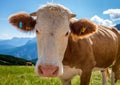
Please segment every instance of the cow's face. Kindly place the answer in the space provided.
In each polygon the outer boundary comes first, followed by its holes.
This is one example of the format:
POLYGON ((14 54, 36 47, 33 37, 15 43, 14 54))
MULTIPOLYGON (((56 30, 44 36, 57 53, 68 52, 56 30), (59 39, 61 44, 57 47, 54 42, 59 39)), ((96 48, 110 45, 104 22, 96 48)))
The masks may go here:
POLYGON ((36 12, 37 13, 34 13, 37 17, 35 28, 37 37, 38 51, 38 61, 36 65, 36 71, 39 75, 51 77, 58 76, 62 74, 63 72, 63 67, 62 62, 64 55, 65 50, 67 46, 69 33, 70 31, 69 25, 70 23, 69 19, 76 15, 70 14, 70 13, 67 9, 62 7, 63 6, 55 5, 49 5, 45 7, 44 7, 36 12))
MULTIPOLYGON (((11 16, 9 20, 11 24, 15 26, 21 30, 27 31, 34 30, 36 31, 37 40, 38 50, 38 60, 36 66, 36 72, 40 75, 42 76, 53 77, 59 76, 63 74, 63 67, 62 62, 67 45, 68 41, 68 39, 70 31, 74 34, 76 33, 77 35, 80 33, 81 33, 81 28, 79 28, 79 21, 74 24, 75 25, 71 24, 70 26, 70 19, 73 17, 75 17, 75 14, 71 14, 71 12, 67 9, 64 7, 60 5, 52 4, 41 7, 37 12, 32 13, 31 15, 24 13, 19 13, 11 16), (35 19, 30 16, 34 16, 37 18, 35 19), (71 31, 70 29, 71 26, 71 31), (80 31, 79 33, 77 32, 80 31)), ((84 30, 86 30, 86 34, 89 32, 85 29, 84 30)), ((84 26, 83 27, 84 29, 84 26)), ((82 31, 83 32, 83 29, 82 31)), ((83 34, 85 33, 82 33, 83 34)))

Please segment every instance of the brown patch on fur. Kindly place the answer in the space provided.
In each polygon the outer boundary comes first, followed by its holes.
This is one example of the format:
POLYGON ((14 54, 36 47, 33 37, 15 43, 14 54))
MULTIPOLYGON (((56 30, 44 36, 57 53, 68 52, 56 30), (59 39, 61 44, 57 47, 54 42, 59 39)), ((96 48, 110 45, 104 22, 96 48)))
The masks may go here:
POLYGON ((96 32, 97 28, 97 25, 96 25, 91 21, 87 19, 81 19, 70 23, 71 32, 76 35, 79 36, 85 36, 93 33, 96 32))
POLYGON ((24 12, 20 12, 20 13, 15 14, 11 16, 10 15, 9 21, 12 25, 17 27, 19 29, 25 31, 29 31, 33 30, 36 23, 36 20, 34 19, 28 14, 24 12), (22 23, 22 27, 20 29, 19 23, 20 25, 20 21, 22 23))

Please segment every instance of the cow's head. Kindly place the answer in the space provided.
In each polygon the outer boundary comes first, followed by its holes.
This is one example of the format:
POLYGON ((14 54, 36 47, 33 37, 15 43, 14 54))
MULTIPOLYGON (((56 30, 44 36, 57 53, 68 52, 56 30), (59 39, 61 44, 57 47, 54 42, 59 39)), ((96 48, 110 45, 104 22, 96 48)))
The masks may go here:
MULTIPOLYGON (((63 72, 63 67, 62 62, 67 45, 69 36, 71 31, 74 35, 76 32, 76 35, 79 34, 78 31, 82 32, 80 31, 82 30, 78 30, 78 27, 75 31, 73 28, 76 28, 77 24, 71 23, 71 26, 70 24, 70 19, 76 16, 73 14, 66 8, 60 5, 56 4, 48 4, 46 5, 41 7, 38 11, 31 14, 23 13, 23 12, 12 15, 9 19, 10 23, 15 26, 19 29, 24 31, 28 31, 35 30, 36 32, 37 39, 38 51, 38 60, 36 66, 36 71, 39 75, 44 76, 51 77, 55 77, 61 75, 63 72), (37 17, 35 18, 37 19, 32 18, 31 16, 37 17), (70 28, 71 27, 71 30, 70 28)), ((82 34, 86 35, 88 32, 82 34)), ((88 29, 83 29, 83 30, 84 31, 88 29)))

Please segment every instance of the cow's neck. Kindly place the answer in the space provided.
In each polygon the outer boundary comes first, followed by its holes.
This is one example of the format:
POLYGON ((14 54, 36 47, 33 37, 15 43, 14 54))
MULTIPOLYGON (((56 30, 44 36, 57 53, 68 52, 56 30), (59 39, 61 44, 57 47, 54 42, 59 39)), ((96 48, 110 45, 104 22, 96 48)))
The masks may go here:
MULTIPOLYGON (((74 36, 70 36, 69 38, 68 45, 66 49, 63 61, 63 64, 66 65, 73 67, 80 68, 82 68, 85 62, 88 62, 86 61, 87 59, 83 56, 88 56, 89 59, 91 54, 91 56, 93 56, 92 53, 93 53, 91 48, 90 43, 88 39, 89 38, 74 40, 72 37, 74 36)), ((92 57, 91 59, 93 59, 92 57)))

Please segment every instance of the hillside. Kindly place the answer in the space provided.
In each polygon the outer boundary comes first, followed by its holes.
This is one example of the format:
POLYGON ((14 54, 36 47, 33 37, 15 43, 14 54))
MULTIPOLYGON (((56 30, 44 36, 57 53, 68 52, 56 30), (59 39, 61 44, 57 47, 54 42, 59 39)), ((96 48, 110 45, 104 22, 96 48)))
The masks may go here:
POLYGON ((26 62, 30 62, 26 60, 21 58, 17 58, 12 56, 6 55, 1 55, 0 53, 0 65, 26 65, 26 62))

